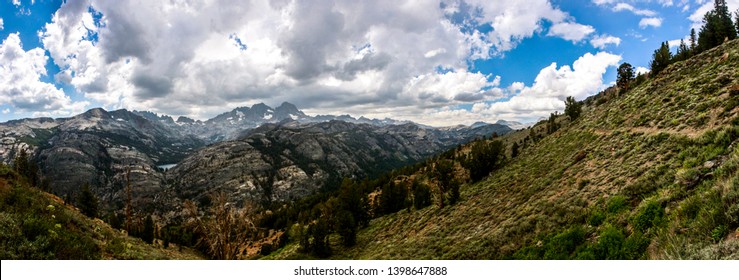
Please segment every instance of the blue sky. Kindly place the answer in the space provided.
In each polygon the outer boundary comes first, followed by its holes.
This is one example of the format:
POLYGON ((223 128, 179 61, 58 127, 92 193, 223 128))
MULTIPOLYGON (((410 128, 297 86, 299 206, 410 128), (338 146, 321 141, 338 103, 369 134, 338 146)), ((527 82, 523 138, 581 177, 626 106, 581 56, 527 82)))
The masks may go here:
MULTIPOLYGON (((148 110, 163 114, 207 119, 235 107, 264 102, 273 106, 287 100, 310 114, 348 114, 411 120, 430 125, 470 124, 476 121, 492 122, 502 119, 529 122, 563 109, 563 99, 570 95, 582 99, 614 83, 616 66, 626 61, 637 67, 647 67, 653 50, 663 41, 675 42, 700 26, 703 13, 712 8, 712 0, 595 0, 567 1, 545 0, 517 1, 378 1, 359 3, 352 1, 271 2, 213 1, 198 3, 164 3, 144 1, 12 1, 0 1, 0 121, 28 117, 67 117, 91 108, 148 110)), ((730 10, 739 9, 739 0, 729 0, 730 10)))

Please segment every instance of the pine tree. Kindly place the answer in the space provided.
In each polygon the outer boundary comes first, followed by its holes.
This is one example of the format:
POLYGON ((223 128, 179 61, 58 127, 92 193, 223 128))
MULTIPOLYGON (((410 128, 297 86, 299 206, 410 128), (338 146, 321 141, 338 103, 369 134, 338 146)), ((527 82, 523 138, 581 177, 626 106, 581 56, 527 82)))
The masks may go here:
POLYGON ((301 224, 299 224, 294 227, 296 230, 291 233, 291 236, 296 236, 298 240, 300 246, 299 249, 300 252, 306 253, 310 252, 311 247, 310 242, 310 227, 307 228, 301 224))
MULTIPOLYGON (((474 182, 480 181, 482 179, 493 171, 503 156, 503 145, 501 141, 497 140, 491 142, 483 141, 478 141, 472 145, 468 160, 465 162, 465 166, 470 172, 470 179, 474 182)), ((451 168, 451 163, 444 163, 443 161, 437 165, 437 173, 440 182, 444 182, 445 186, 450 187, 452 178, 443 174, 451 174, 449 176, 453 176, 451 168)))
POLYGON ((632 65, 628 63, 622 63, 617 70, 617 86, 624 90, 628 89, 631 83, 634 79, 635 73, 634 69, 632 65))
POLYGON ((121 229, 123 225, 123 224, 120 217, 115 213, 113 213, 109 215, 108 222, 111 226, 112 227, 116 229, 121 229))
MULTIPOLYGON (((353 246, 356 242, 356 235, 360 226, 364 227, 368 225, 369 221, 368 204, 365 196, 362 192, 362 188, 348 178, 344 178, 336 198, 333 198, 327 201, 324 210, 320 212, 319 216, 323 215, 327 218, 331 219, 332 213, 336 213, 332 220, 335 232, 339 234, 345 247, 353 246)), ((388 203, 382 207, 390 207, 389 204, 394 202, 389 200, 395 199, 393 191, 389 189, 383 189, 383 202, 388 203)))
POLYGON ((345 247, 350 247, 356 244, 357 224, 351 212, 343 210, 337 214, 336 219, 336 231, 340 236, 345 247))
POLYGON ((651 76, 655 76, 669 65, 672 58, 672 54, 669 49, 669 42, 662 42, 660 48, 654 51, 652 60, 650 64, 651 68, 651 76))
POLYGON ((311 225, 309 228, 310 233, 313 240, 311 244, 311 250, 314 255, 320 257, 325 258, 331 256, 331 248, 329 242, 330 227, 325 219, 321 217, 316 220, 316 223, 311 225))
POLYGON ((725 39, 732 40, 737 37, 737 33, 725 0, 715 0, 714 5, 714 9, 706 13, 703 20, 704 24, 699 33, 698 40, 699 50, 704 51, 710 49, 723 43, 725 39))
MULTIPOLYGON (((445 197, 449 190, 449 186, 453 177, 453 162, 449 160, 440 160, 435 164, 434 169, 434 174, 436 178, 437 182, 439 203, 439 207, 442 208, 446 205, 445 197)), ((469 172, 473 173, 472 168, 469 172)))
POLYGON ((154 230, 155 232, 153 220, 151 216, 152 215, 148 215, 145 220, 144 223, 144 228, 142 233, 141 234, 141 239, 146 242, 150 244, 152 244, 154 239, 154 230))
POLYGON ((696 33, 694 28, 691 28, 690 37, 690 47, 691 55, 693 55, 697 53, 698 52, 697 47, 697 40, 696 33))
POLYGON ((28 171, 29 167, 28 164, 28 155, 25 149, 21 149, 19 153, 16 157, 14 161, 14 170, 18 173, 22 175, 24 175, 29 172, 28 171))
POLYGON ((456 204, 460 197, 460 184, 458 180, 454 179, 450 182, 449 181, 449 186, 448 203, 451 205, 456 204))
POLYGON ((259 190, 261 190, 262 194, 262 198, 260 202, 263 208, 269 208, 272 203, 273 190, 274 180, 275 175, 273 171, 269 171, 262 177, 258 176, 256 173, 252 173, 252 177, 259 190))
POLYGON ((380 196, 380 208, 381 212, 385 214, 389 214, 394 213, 406 207, 407 190, 406 186, 402 185, 396 185, 392 178, 389 183, 385 184, 382 189, 380 196))
POLYGON ((512 145, 511 150, 511 158, 517 157, 517 156, 519 152, 519 147, 518 142, 514 142, 512 145))
POLYGON ((698 42, 698 46, 699 52, 704 51, 718 45, 715 33, 716 33, 716 29, 715 22, 714 17, 715 19, 714 11, 709 11, 704 15, 703 24, 699 32, 698 42))
POLYGON ((556 124, 556 119, 558 116, 558 112, 555 112, 550 114, 550 117, 547 122, 547 133, 549 134, 553 134, 559 128, 557 122, 556 124))
POLYGON ((690 56, 690 51, 688 47, 685 43, 683 39, 680 40, 680 44, 678 47, 676 55, 674 57, 674 62, 685 60, 689 58, 690 56))
POLYGON ((723 43, 725 39, 732 40, 737 38, 737 31, 731 18, 731 13, 728 8, 726 0, 715 0, 714 8, 718 17, 720 29, 718 35, 720 35, 720 43, 723 43))
POLYGON ((38 166, 30 159, 26 149, 21 149, 18 155, 14 160, 13 165, 15 171, 20 175, 26 178, 29 184, 33 186, 39 187, 38 166))
POLYGON ((582 104, 578 102, 571 96, 570 96, 566 98, 565 103, 565 114, 570 117, 571 120, 573 121, 578 118, 581 114, 582 110, 582 104))
POLYGON ((418 180, 414 180, 412 185, 413 195, 413 204, 416 209, 421 209, 431 205, 431 193, 427 185, 421 184, 418 180))
POLYGON ((646 79, 646 75, 648 74, 642 73, 638 73, 634 81, 634 86, 637 86, 644 82, 646 79))
POLYGON ((77 199, 77 203, 79 208, 82 213, 88 216, 93 218, 97 217, 98 213, 98 200, 91 190, 89 184, 85 183, 82 188, 80 194, 77 199))
POLYGON ((735 27, 736 31, 738 36, 739 36, 739 10, 738 8, 735 12, 735 21, 734 19, 735 27))

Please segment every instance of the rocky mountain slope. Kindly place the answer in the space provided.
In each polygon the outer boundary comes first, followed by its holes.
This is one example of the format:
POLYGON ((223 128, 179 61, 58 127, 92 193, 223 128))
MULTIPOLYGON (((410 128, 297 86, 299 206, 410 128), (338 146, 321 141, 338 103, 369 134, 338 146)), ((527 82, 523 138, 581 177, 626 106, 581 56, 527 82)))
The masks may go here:
POLYGON ((71 118, 57 119, 29 119, 9 122, 0 126, 0 132, 3 136, 3 141, 1 146, 3 162, 10 162, 24 147, 31 154, 49 185, 51 192, 61 196, 74 197, 83 185, 89 184, 107 209, 122 209, 125 185, 130 185, 133 194, 143 211, 172 197, 167 192, 163 175, 157 168, 158 164, 176 162, 204 144, 197 138, 185 135, 125 110, 108 112, 101 109, 93 109, 85 113, 71 118))
POLYGON ((178 194, 184 198, 197 200, 215 191, 226 191, 234 202, 242 202, 246 199, 273 201, 286 201, 312 194, 323 187, 335 190, 342 178, 364 178, 376 176, 382 173, 423 159, 453 146, 496 133, 501 135, 509 132, 510 128, 499 125, 488 125, 476 128, 458 128, 447 130, 423 128, 414 124, 377 126, 336 121, 317 123, 302 123, 294 121, 277 124, 266 124, 245 134, 239 140, 219 142, 202 149, 185 159, 167 173, 178 194), (262 182, 270 182, 265 190, 262 182))
POLYGON ((30 154, 49 186, 49 191, 63 197, 74 198, 84 184, 90 184, 106 212, 123 210, 130 193, 136 211, 170 217, 179 215, 183 198, 204 198, 216 187, 235 192, 233 198, 242 202, 245 197, 259 198, 255 183, 268 179, 275 192, 266 200, 279 200, 301 197, 345 176, 362 177, 389 170, 475 138, 507 133, 511 128, 500 125, 463 126, 437 129, 408 123, 399 125, 395 122, 330 116, 309 117, 288 102, 274 109, 260 103, 248 108, 238 108, 204 122, 183 118, 176 120, 150 112, 108 111, 93 109, 74 117, 57 119, 44 118, 18 120, 0 124, 0 162, 9 163, 24 149, 30 154), (159 166, 178 163, 187 157, 179 166, 167 174, 159 166), (319 122, 336 118, 345 119, 353 122, 334 121, 319 122), (212 145, 201 149, 205 144, 215 141, 212 145))
MULTIPOLYGON (((515 132, 502 137, 510 158, 513 142, 520 147, 518 155, 509 159, 482 181, 462 185, 459 203, 442 208, 434 205, 417 210, 410 208, 372 220, 367 228, 360 230, 353 247, 340 247, 337 237, 332 243, 334 258, 343 259, 702 259, 739 259, 739 99, 739 40, 734 40, 684 61, 674 63, 658 74, 629 91, 610 90, 591 99, 578 119, 572 121, 566 116, 557 117, 554 122, 559 128, 549 128, 546 120, 527 130, 515 132)), ((274 253, 270 258, 304 258, 296 242, 274 253)), ((416 174, 391 180, 425 179, 435 163, 429 163, 416 174)), ((469 146, 450 154, 449 159, 464 158, 469 146)))

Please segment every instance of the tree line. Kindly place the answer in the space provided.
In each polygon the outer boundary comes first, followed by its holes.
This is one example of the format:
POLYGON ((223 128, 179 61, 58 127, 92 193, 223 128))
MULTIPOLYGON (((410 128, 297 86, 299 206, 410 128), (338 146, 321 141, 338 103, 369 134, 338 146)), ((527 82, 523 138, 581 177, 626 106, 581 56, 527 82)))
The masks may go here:
MULTIPOLYGON (((736 39, 739 33, 739 9, 733 13, 735 18, 732 22, 731 14, 725 0, 714 0, 714 9, 706 13, 703 18, 703 24, 698 33, 693 27, 689 33, 688 42, 682 39, 676 49, 676 54, 672 53, 670 45, 667 41, 660 43, 660 47, 653 52, 648 75, 655 76, 673 63, 685 60, 722 44, 726 41, 736 39)), ((617 87, 623 90, 627 90, 639 84, 645 80, 647 74, 643 73, 636 73, 634 67, 628 63, 623 63, 618 67, 617 74, 617 87)))
POLYGON ((669 42, 662 42, 659 48, 654 51, 650 65, 651 71, 650 75, 656 75, 663 70, 669 65, 676 62, 684 60, 720 45, 726 41, 736 39, 739 32, 739 9, 734 13, 735 21, 732 21, 731 14, 727 5, 726 0, 714 0, 714 9, 706 13, 703 18, 703 24, 696 36, 696 32, 694 28, 690 31, 688 43, 681 39, 674 56, 670 50, 669 42))

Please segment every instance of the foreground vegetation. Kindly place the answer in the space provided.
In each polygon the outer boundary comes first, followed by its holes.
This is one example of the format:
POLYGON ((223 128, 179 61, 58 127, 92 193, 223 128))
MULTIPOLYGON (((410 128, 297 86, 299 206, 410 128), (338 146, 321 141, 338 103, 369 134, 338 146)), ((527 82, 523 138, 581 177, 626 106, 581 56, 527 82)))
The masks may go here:
POLYGON ((200 259, 200 255, 190 249, 185 248, 175 249, 175 245, 166 250, 160 246, 147 244, 140 239, 127 236, 124 232, 114 229, 99 219, 92 219, 84 215, 60 198, 45 192, 30 184, 31 179, 20 174, 6 165, 0 165, 0 237, 0 259, 200 259))

